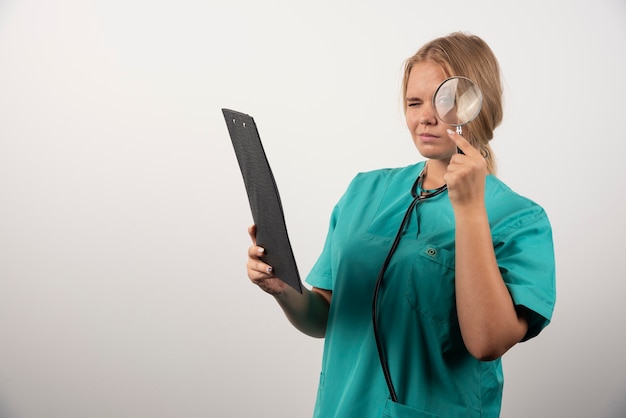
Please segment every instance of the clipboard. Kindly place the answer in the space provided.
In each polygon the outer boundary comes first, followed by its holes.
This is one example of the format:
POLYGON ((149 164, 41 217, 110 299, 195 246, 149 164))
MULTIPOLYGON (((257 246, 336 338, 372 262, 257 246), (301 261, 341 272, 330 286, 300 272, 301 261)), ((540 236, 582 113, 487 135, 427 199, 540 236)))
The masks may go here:
POLYGON ((254 119, 249 115, 229 109, 222 109, 225 120, 243 178, 253 219, 257 230, 257 244, 266 250, 262 260, 273 267, 273 274, 302 294, 302 284, 287 230, 281 201, 278 189, 261 141, 254 119))

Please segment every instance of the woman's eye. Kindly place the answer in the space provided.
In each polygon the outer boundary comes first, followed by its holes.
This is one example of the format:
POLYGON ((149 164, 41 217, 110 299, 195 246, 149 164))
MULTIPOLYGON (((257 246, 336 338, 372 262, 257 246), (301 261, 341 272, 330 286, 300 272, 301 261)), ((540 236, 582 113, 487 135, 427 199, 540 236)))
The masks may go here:
POLYGON ((416 102, 409 102, 408 105, 408 107, 415 107, 420 105, 422 103, 416 102))
POLYGON ((437 106, 454 106, 455 100, 456 99, 452 96, 443 96, 445 97, 437 98, 436 103, 437 106))

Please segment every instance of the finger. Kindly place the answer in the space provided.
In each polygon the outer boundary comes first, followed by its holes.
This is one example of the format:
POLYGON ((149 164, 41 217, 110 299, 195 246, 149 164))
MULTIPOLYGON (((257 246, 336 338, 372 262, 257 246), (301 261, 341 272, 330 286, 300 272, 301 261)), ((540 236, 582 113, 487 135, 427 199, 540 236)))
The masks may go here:
POLYGON ((254 224, 249 227, 248 228, 248 233, 252 241, 253 245, 256 245, 256 225, 254 224))
POLYGON ((248 275, 251 280, 256 283, 265 280, 269 279, 274 278, 273 271, 271 267, 263 263, 251 263, 252 268, 251 266, 248 270, 248 275))
POLYGON ((456 145, 461 151, 464 155, 475 155, 478 151, 461 135, 460 135, 453 130, 447 128, 447 132, 449 137, 456 145))
POLYGON ((260 272, 264 273, 267 277, 273 277, 273 268, 270 266, 264 263, 260 262, 257 266, 260 272))
MULTIPOLYGON (((249 276, 251 280, 251 281, 256 282, 264 280, 273 278, 275 277, 272 273, 268 273, 267 270, 256 270, 254 269, 249 271, 249 276)), ((272 269, 268 265, 267 269, 272 269)))
POLYGON ((273 268, 262 260, 254 255, 251 255, 248 259, 246 265, 248 271, 257 274, 261 274, 265 277, 273 275, 273 268))
POLYGON ((249 247, 248 252, 248 256, 252 259, 258 260, 260 258, 265 254, 265 252, 264 248, 259 246, 254 245, 249 247))

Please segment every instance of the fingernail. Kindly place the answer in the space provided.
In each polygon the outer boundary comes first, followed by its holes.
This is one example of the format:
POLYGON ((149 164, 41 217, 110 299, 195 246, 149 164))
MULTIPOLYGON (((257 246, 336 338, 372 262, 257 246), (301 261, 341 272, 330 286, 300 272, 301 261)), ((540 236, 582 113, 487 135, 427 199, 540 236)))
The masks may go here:
POLYGON ((271 274, 273 270, 273 269, 271 266, 266 269, 266 270, 268 274, 271 274))
POLYGON ((455 131, 451 130, 452 129, 447 129, 447 133, 450 135, 454 135, 455 131))
POLYGON ((258 254, 263 254, 264 252, 264 248, 260 247, 258 247, 258 254))

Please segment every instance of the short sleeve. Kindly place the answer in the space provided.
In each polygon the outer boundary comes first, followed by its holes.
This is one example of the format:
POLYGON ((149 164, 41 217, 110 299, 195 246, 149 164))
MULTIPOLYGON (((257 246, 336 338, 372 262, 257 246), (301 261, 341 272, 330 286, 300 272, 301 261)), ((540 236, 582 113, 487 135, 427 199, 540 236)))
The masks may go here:
POLYGON ((332 213, 329 227, 324 246, 322 252, 305 280, 309 285, 323 289, 329 290, 333 290, 332 260, 333 243, 333 237, 340 210, 339 203, 334 208, 332 213))
POLYGON ((528 340, 539 334, 544 327, 548 325, 551 319, 556 298, 555 273, 555 264, 552 231, 546 212, 540 207, 534 204, 510 216, 505 228, 500 229, 499 235, 494 235, 494 245, 497 261, 503 278, 515 304, 526 316, 529 323, 529 329, 522 341, 528 340))
POLYGON ((336 251, 334 243, 337 241, 336 233, 337 225, 339 223, 343 213, 347 211, 346 206, 354 205, 359 203, 353 198, 358 195, 359 185, 364 177, 363 173, 359 173, 353 178, 348 187, 333 209, 330 220, 328 231, 323 249, 318 259, 307 276, 306 283, 312 286, 332 291, 334 283, 333 265, 334 255, 336 251))

